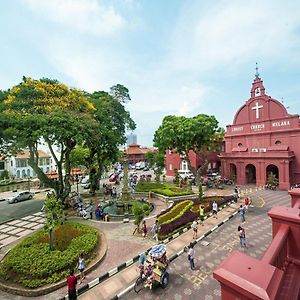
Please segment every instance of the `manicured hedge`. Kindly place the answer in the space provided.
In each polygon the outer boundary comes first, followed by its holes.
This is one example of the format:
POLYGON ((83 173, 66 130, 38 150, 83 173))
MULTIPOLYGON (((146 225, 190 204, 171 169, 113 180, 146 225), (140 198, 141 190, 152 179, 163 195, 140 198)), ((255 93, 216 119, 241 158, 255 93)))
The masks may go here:
POLYGON ((174 185, 163 183, 149 182, 139 181, 136 187, 136 191, 139 192, 152 192, 166 196, 171 197, 187 195, 189 195, 193 194, 192 190, 189 188, 181 188, 174 185))
POLYGON ((159 217, 158 220, 159 225, 166 224, 170 223, 171 222, 177 218, 184 214, 184 212, 191 208, 194 202, 190 200, 185 200, 173 206, 171 210, 168 212, 159 217))
POLYGON ((88 263, 92 254, 98 243, 99 238, 97 230, 89 226, 76 223, 67 223, 54 228, 55 250, 51 251, 49 247, 49 242, 48 231, 43 229, 37 232, 20 243, 9 252, 0 265, 0 279, 20 284, 25 287, 34 288, 59 281, 67 276, 71 267, 75 267, 77 263, 80 254, 82 253, 88 263))
POLYGON ((207 213, 211 212, 213 200, 217 202, 219 206, 223 205, 229 201, 233 200, 234 196, 230 195, 231 196, 212 196, 204 197, 202 201, 198 200, 192 201, 193 200, 180 200, 174 201, 173 205, 166 210, 162 212, 157 216, 159 221, 161 219, 165 220, 168 219, 168 216, 172 216, 171 222, 165 222, 160 225, 159 235, 159 239, 164 239, 173 234, 181 228, 188 226, 192 222, 199 217, 199 205, 205 205, 205 212, 207 213), (189 201, 193 203, 188 209, 184 209, 187 207, 187 201, 189 201), (178 210, 180 209, 176 209, 177 215, 172 214, 175 210, 175 208, 182 208, 182 212, 178 210), (184 203, 181 205, 179 204, 184 203))

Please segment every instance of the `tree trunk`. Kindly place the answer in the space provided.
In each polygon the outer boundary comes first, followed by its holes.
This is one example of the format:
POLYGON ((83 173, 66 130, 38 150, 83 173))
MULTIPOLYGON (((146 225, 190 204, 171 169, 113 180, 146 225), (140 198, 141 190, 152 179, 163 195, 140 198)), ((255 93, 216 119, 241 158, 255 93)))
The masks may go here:
POLYGON ((49 246, 51 251, 55 250, 54 249, 54 238, 53 227, 51 226, 49 230, 49 246))

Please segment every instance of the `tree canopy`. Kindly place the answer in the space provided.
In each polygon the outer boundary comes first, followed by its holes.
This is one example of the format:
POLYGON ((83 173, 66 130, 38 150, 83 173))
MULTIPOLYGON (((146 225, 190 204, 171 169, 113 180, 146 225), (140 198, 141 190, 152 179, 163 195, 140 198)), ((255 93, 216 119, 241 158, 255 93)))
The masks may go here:
POLYGON ((0 152, 9 155, 13 155, 25 149, 29 149, 30 155, 28 162, 43 183, 55 189, 59 198, 64 199, 70 193, 70 173, 73 159, 80 159, 75 150, 76 146, 81 146, 86 149, 85 154, 86 166, 92 166, 96 156, 99 169, 107 160, 112 161, 117 157, 118 150, 117 146, 125 141, 125 132, 127 127, 134 128, 135 124, 123 104, 130 99, 128 89, 121 85, 117 85, 111 88, 112 95, 105 92, 97 92, 90 94, 81 91, 74 88, 70 88, 56 80, 44 78, 39 80, 23 77, 23 81, 9 90, 0 92, 0 152), (38 165, 39 159, 38 147, 41 141, 45 141, 56 163, 59 180, 55 181, 50 180, 38 165))
POLYGON ((193 117, 176 116, 170 115, 165 117, 162 123, 156 131, 154 137, 154 145, 159 148, 160 151, 165 151, 168 149, 172 150, 175 149, 188 162, 189 168, 193 173, 199 177, 199 173, 202 171, 201 166, 197 171, 191 166, 189 158, 189 151, 193 151, 198 155, 205 159, 205 154, 214 148, 215 144, 222 138, 224 130, 218 126, 218 122, 215 117, 204 114, 200 114, 193 117))

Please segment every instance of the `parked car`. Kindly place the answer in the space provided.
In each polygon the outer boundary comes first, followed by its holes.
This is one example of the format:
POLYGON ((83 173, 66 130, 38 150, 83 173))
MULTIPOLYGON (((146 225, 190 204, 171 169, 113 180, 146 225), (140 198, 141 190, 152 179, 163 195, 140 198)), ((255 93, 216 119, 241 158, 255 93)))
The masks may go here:
POLYGON ((83 187, 85 189, 89 189, 90 187, 90 181, 88 177, 86 177, 82 179, 81 183, 81 187, 83 187))
POLYGON ((190 172, 188 171, 180 171, 178 172, 180 177, 183 179, 195 179, 194 175, 190 172))
POLYGON ((18 202, 27 200, 32 199, 34 194, 28 191, 23 191, 25 192, 21 192, 17 193, 13 196, 8 198, 7 200, 9 204, 15 203, 18 202))

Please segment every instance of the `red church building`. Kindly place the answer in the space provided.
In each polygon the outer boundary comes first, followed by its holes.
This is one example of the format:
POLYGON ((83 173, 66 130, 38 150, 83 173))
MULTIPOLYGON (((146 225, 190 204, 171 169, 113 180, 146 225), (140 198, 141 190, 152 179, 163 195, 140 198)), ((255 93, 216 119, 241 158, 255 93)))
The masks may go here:
POLYGON ((234 118, 232 125, 228 125, 225 136, 225 152, 220 154, 222 170, 222 175, 229 178, 234 176, 237 185, 242 185, 252 183, 258 186, 265 185, 270 172, 276 175, 279 181, 279 189, 289 189, 291 184, 300 183, 300 126, 299 115, 293 115, 289 114, 283 104, 267 95, 262 81, 257 72, 256 76, 252 85, 251 96, 246 102, 237 112, 234 118))

